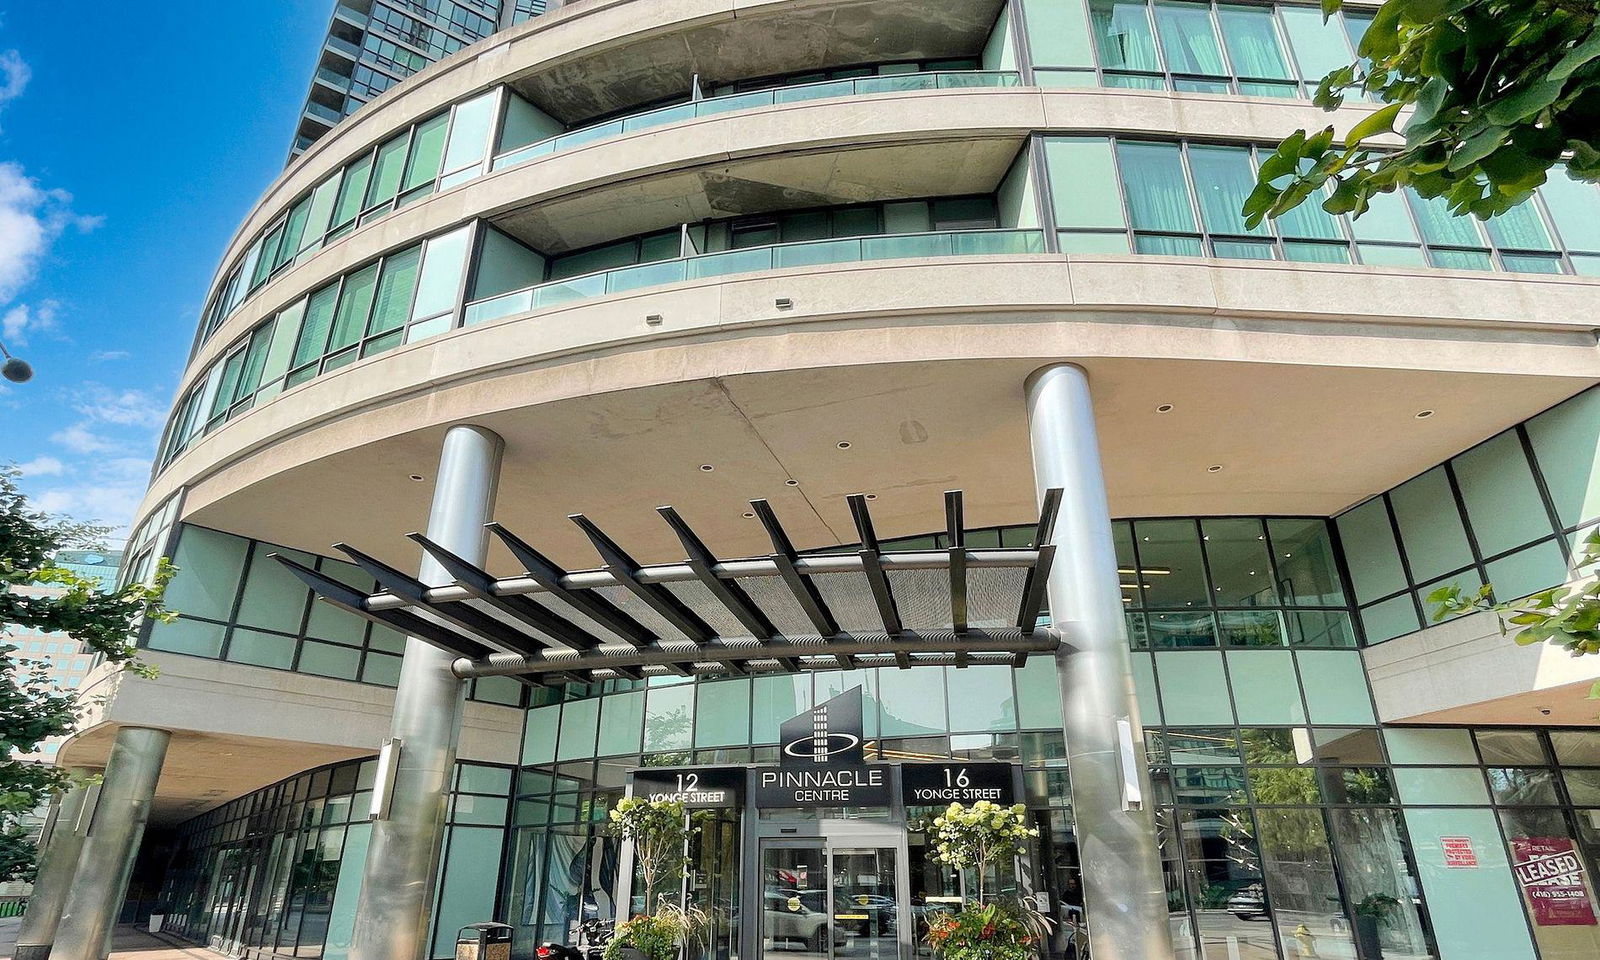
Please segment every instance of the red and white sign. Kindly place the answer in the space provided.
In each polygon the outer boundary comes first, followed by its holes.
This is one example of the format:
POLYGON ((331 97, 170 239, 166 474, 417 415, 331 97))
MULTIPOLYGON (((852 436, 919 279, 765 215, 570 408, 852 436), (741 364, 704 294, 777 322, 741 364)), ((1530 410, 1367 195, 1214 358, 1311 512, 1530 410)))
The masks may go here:
POLYGON ((1571 839, 1566 837, 1511 837, 1514 873, 1531 907, 1535 922, 1540 926, 1597 925, 1596 916, 1582 861, 1571 839))
POLYGON ((1470 837, 1440 837, 1440 846, 1443 854, 1444 864, 1447 868, 1475 868, 1479 865, 1470 837))

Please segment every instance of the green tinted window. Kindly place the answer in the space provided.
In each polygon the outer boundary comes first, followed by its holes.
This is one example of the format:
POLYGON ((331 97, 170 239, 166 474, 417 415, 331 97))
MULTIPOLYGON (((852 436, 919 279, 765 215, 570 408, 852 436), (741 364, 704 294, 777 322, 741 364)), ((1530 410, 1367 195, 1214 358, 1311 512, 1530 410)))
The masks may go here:
POLYGON ((328 352, 334 352, 355 343, 362 335, 372 304, 380 264, 375 263, 346 277, 333 324, 333 329, 328 348, 328 352))
POLYGON ((407 192, 433 181, 439 173, 449 122, 449 113, 445 112, 417 126, 400 192, 407 192))
POLYGON ((406 322, 416 281, 422 249, 419 245, 387 257, 383 263, 382 272, 368 329, 369 335, 400 327, 406 322))
POLYGON ((368 155, 346 168, 334 206, 332 221, 332 227, 340 227, 354 220, 362 208, 362 202, 372 171, 372 157, 368 155))
POLYGON ((324 353, 338 295, 339 283, 334 282, 315 292, 309 299, 291 367, 298 368, 319 357, 324 353))
POLYGON ((396 194, 401 182, 408 147, 408 133, 403 133, 393 138, 379 147, 364 206, 371 207, 393 198, 396 194))

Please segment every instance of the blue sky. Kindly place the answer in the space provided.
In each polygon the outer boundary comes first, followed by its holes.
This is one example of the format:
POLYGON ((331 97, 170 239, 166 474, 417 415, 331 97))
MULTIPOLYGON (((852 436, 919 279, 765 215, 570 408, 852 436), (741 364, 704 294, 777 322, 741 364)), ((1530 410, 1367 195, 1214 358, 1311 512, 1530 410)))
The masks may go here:
POLYGON ((125 527, 143 492, 154 447, 184 363, 199 311, 223 246, 256 197, 281 170, 333 0, 173 0, 75 5, 26 0, 0 0, 0 342, 35 365, 35 379, 24 385, 0 382, 0 460, 23 465, 23 490, 43 509, 125 527))

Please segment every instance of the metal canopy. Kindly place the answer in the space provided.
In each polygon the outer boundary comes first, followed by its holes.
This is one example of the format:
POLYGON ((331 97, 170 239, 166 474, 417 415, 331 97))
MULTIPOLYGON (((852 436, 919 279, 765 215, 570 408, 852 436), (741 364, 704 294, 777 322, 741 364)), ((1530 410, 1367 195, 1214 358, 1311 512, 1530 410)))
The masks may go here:
POLYGON ((525 570, 520 576, 498 579, 418 533, 408 535, 455 580, 452 584, 432 587, 344 543, 334 544, 380 587, 371 595, 277 554, 272 555, 326 602, 459 655, 453 669, 461 677, 508 675, 535 686, 656 675, 726 675, 927 664, 1023 664, 1030 653, 1054 651, 1060 641, 1040 620, 1061 490, 1050 489, 1045 496, 1031 548, 975 547, 966 544, 962 492, 945 493, 947 549, 883 552, 864 495, 847 498, 861 544, 850 552, 800 555, 765 499, 750 502, 774 550, 765 557, 718 559, 672 506, 657 508, 687 553, 679 564, 641 565, 589 519, 578 513, 569 517, 590 540, 603 562, 599 568, 568 572, 497 522, 487 526, 525 570))

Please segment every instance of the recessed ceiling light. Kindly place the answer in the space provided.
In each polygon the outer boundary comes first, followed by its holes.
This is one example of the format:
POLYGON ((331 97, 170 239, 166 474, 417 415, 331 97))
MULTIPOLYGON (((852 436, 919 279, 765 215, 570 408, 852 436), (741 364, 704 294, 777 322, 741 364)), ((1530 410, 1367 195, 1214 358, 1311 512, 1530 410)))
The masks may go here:
POLYGON ((411 474, 409 478, 413 481, 417 482, 421 482, 425 479, 422 475, 418 474, 411 474))
POLYGON ((792 478, 785 480, 786 485, 791 487, 799 485, 799 480, 792 478))
POLYGON ((1223 465, 1219 464, 1213 464, 1206 468, 1208 473, 1217 473, 1223 471, 1223 465))
POLYGON ((701 464, 699 468, 701 471, 709 473, 714 471, 715 467, 711 464, 701 464))
POLYGON ((872 493, 865 494, 865 499, 869 501, 873 501, 877 499, 877 495, 872 493))
POLYGON ((1155 410, 1158 414, 1165 414, 1170 412, 1174 409, 1174 405, 1170 403, 1163 403, 1156 407, 1155 410))
POLYGON ((753 519, 757 515, 752 511, 747 511, 742 514, 743 519, 753 519))
POLYGON ((1415 419, 1421 420, 1429 418, 1434 415, 1435 411, 1431 409, 1425 409, 1420 411, 1419 411, 1414 415, 1415 419))
POLYGON ((842 440, 837 443, 837 447, 842 450, 851 448, 851 442, 847 440, 842 440))

